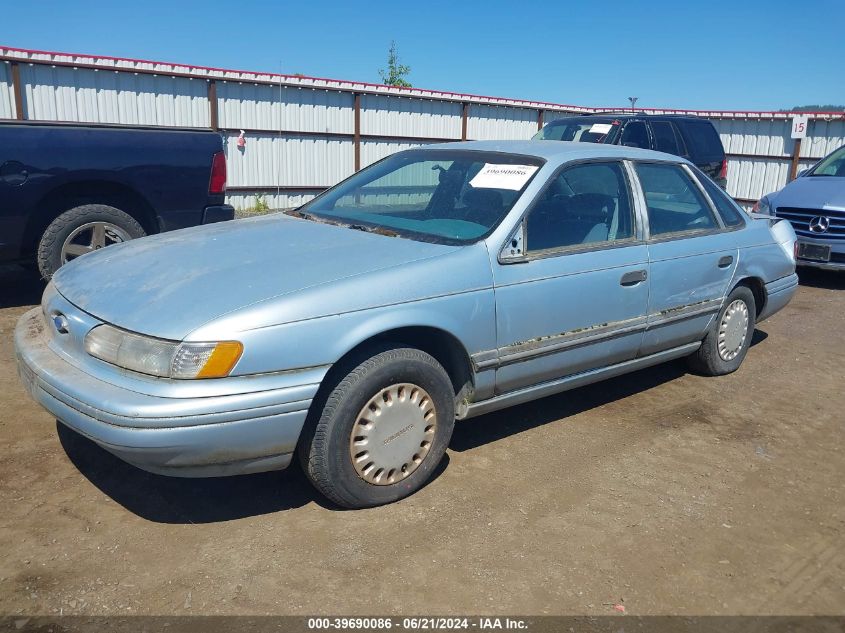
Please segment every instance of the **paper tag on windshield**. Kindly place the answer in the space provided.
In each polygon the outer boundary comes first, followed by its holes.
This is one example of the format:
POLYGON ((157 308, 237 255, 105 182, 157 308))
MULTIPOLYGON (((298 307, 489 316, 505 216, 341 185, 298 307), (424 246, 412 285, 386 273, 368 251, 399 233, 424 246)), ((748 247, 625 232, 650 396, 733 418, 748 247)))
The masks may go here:
POLYGON ((594 123, 589 130, 590 133, 603 134, 607 134, 612 129, 612 124, 606 123, 594 123))
POLYGON ((493 164, 487 163, 468 184, 474 188, 494 188, 519 191, 536 171, 539 166, 531 165, 493 164))

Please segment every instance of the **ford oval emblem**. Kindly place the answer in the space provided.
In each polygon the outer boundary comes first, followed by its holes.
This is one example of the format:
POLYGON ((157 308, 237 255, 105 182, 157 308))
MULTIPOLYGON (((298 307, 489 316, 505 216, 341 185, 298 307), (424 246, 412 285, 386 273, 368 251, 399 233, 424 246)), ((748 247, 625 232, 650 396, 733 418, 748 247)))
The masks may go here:
POLYGON ((63 334, 68 333, 68 326, 69 324, 67 319, 64 315, 60 314, 56 314, 53 318, 53 323, 55 328, 59 333, 63 334))

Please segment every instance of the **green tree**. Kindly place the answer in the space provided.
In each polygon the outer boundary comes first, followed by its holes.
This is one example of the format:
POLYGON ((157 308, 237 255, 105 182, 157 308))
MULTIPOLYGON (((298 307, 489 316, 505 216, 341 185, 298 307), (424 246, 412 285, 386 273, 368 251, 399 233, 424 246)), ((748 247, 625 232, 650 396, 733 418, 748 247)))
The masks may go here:
POLYGON ((405 78, 411 71, 411 67, 399 63, 398 55, 395 41, 391 41, 388 57, 388 70, 379 70, 379 74, 382 82, 387 85, 402 87, 411 87, 411 84, 405 78))

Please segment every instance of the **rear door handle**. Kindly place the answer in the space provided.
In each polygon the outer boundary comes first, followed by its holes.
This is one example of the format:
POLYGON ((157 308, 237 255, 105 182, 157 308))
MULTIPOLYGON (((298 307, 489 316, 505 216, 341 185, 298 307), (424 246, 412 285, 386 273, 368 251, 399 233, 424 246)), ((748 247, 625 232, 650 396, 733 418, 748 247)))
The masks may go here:
POLYGON ((623 286, 633 286, 646 280, 647 278, 647 270, 638 270, 625 273, 621 278, 620 283, 623 286))
POLYGON ((719 259, 718 264, 718 268, 726 268, 730 266, 733 262, 733 256, 724 256, 719 259))

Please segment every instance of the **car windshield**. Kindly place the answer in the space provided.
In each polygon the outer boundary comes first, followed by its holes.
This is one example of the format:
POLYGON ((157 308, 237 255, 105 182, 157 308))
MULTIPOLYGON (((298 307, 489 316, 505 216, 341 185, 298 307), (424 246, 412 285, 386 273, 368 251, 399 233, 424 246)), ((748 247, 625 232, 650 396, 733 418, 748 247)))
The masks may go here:
POLYGON ((541 159, 521 155, 461 150, 409 150, 389 157, 365 169, 290 214, 373 232, 447 244, 465 244, 486 237, 501 221, 513 206, 543 163, 541 159))
POLYGON ((842 146, 818 163, 818 165, 807 175, 814 176, 830 176, 845 177, 845 146, 842 146))
POLYGON ((545 126, 534 136, 532 140, 545 140, 568 141, 600 143, 613 143, 622 122, 611 118, 603 119, 576 117, 553 120, 545 126))

